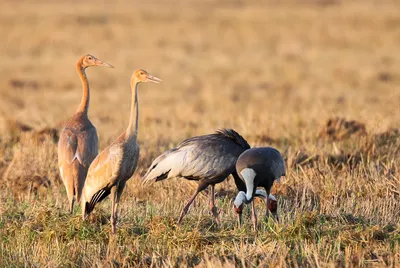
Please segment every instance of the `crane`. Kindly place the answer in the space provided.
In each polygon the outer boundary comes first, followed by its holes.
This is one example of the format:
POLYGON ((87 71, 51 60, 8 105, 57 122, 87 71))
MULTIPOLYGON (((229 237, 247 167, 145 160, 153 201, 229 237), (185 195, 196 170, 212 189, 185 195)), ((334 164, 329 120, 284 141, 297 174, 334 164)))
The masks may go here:
POLYGON ((198 181, 198 185, 196 191, 187 202, 182 211, 178 220, 178 225, 187 213, 191 205, 199 193, 210 186, 211 190, 209 194, 210 201, 209 202, 210 209, 218 225, 220 222, 214 198, 215 184, 220 183, 226 179, 231 173, 236 180, 240 180, 236 172, 235 167, 236 161, 240 154, 251 147, 242 136, 232 129, 222 129, 211 134, 193 137, 185 140, 176 147, 165 152, 156 158, 152 163, 143 178, 143 184, 160 181, 169 178, 181 178, 198 181))
MULTIPOLYGON (((241 215, 244 204, 252 203, 252 220, 255 231, 257 227, 257 219, 253 199, 255 195, 260 193, 260 190, 255 190, 259 187, 264 187, 266 192, 264 197, 267 205, 266 214, 268 218, 269 210, 275 204, 270 204, 269 198, 265 198, 270 195, 270 190, 275 180, 280 181, 280 177, 286 175, 286 170, 284 161, 279 151, 271 147, 255 147, 247 150, 240 155, 236 163, 236 171, 242 181, 241 185, 245 184, 246 191, 240 190, 234 201, 234 208, 238 215, 239 226, 241 223, 241 215)), ((275 218, 277 219, 277 214, 274 214, 275 218)), ((244 189, 242 185, 240 189, 244 189)))
POLYGON ((109 195, 111 195, 112 208, 110 222, 111 220, 112 233, 116 234, 117 211, 120 199, 127 180, 131 178, 137 166, 139 155, 139 146, 137 142, 139 109, 138 100, 138 88, 140 83, 147 82, 151 82, 158 83, 163 80, 151 75, 146 70, 138 69, 133 74, 131 78, 132 100, 129 124, 126 130, 111 144, 102 151, 90 165, 83 191, 81 200, 82 204, 82 215, 84 220, 93 210, 96 204, 100 202, 109 195))
POLYGON ((96 66, 101 66, 113 68, 113 66, 100 60, 92 55, 86 54, 79 59, 76 65, 82 84, 83 90, 82 98, 78 109, 71 119, 68 120, 61 132, 58 144, 58 164, 62 180, 66 189, 69 202, 69 210, 72 215, 75 198, 79 204, 82 190, 89 166, 98 153, 98 138, 96 129, 89 119, 88 114, 90 95, 89 82, 85 72, 86 68, 96 66))

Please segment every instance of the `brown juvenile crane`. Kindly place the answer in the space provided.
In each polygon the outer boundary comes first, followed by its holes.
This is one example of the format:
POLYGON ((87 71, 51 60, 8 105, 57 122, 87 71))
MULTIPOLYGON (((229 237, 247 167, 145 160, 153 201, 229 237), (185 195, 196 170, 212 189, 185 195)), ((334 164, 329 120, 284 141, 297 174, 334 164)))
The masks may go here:
POLYGON ((129 124, 126 130, 110 145, 101 152, 92 163, 89 168, 88 174, 85 183, 82 194, 82 206, 83 220, 87 217, 98 203, 111 194, 112 209, 111 216, 112 233, 116 233, 117 210, 121 195, 125 186, 126 182, 133 174, 136 168, 139 156, 139 146, 137 142, 139 109, 138 102, 138 87, 141 82, 151 82, 158 83, 162 80, 151 75, 144 70, 138 69, 133 74, 131 78, 132 100, 129 124))
POLYGON ((90 96, 89 83, 85 71, 87 67, 98 66, 102 66, 114 68, 113 66, 98 59, 92 55, 86 54, 78 60, 76 67, 82 82, 83 92, 82 99, 77 111, 71 119, 69 119, 62 130, 58 144, 58 164, 62 180, 65 186, 69 202, 69 208, 72 214, 75 197, 79 204, 82 190, 89 166, 98 153, 98 138, 96 129, 89 119, 88 114, 90 96))

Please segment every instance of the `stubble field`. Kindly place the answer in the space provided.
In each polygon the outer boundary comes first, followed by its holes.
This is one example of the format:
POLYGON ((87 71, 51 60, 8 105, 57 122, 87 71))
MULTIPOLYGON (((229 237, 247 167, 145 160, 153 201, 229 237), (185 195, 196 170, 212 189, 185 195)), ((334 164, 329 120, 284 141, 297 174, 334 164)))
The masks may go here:
POLYGON ((0 2, 0 167, 0 266, 71 267, 168 266, 232 267, 237 266, 308 267, 398 266, 400 259, 400 169, 400 89, 400 5, 394 1, 209 1, 91 1, 5 1, 0 2), (221 226, 216 226, 208 207, 207 196, 201 195, 180 226, 175 225, 181 209, 195 189, 195 184, 184 180, 173 180, 142 187, 139 179, 156 156, 187 138, 210 133, 223 127, 236 129, 252 146, 273 146, 282 152, 287 164, 287 175, 271 190, 278 198, 280 222, 262 222, 263 203, 256 202, 260 220, 258 233, 252 230, 249 209, 245 209, 245 226, 237 228, 232 203, 236 191, 232 177, 218 187, 217 205, 220 210, 221 226), (164 80, 161 84, 142 84, 139 93, 140 112, 139 139, 141 154, 137 170, 123 193, 117 235, 110 236, 110 202, 108 198, 97 206, 90 222, 82 222, 79 206, 70 217, 67 208, 67 197, 58 173, 56 139, 61 126, 77 109, 81 96, 81 84, 75 68, 76 61, 87 52, 117 67, 113 69, 95 67, 87 70, 91 88, 90 119, 98 130, 101 149, 112 142, 128 125, 130 106, 129 78, 135 69, 142 68, 164 80))

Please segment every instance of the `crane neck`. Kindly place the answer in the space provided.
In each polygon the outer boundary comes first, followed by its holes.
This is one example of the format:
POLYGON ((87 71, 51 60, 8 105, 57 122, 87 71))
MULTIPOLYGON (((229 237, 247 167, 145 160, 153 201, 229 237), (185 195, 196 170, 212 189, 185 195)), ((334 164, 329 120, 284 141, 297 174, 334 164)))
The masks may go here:
POLYGON ((247 191, 246 188, 246 184, 244 182, 239 176, 235 170, 232 174, 232 175, 234 179, 235 184, 238 190, 241 191, 245 192, 247 191))
POLYGON ((83 92, 80 104, 78 108, 77 113, 84 113, 86 116, 88 113, 90 99, 90 95, 89 84, 88 79, 85 72, 85 68, 82 66, 81 62, 78 62, 76 66, 76 67, 82 83, 82 86, 83 92))
POLYGON ((129 138, 134 137, 136 138, 138 134, 138 121, 139 115, 138 94, 138 88, 140 83, 134 76, 131 80, 131 87, 132 93, 131 108, 129 124, 126 131, 126 137, 129 138))

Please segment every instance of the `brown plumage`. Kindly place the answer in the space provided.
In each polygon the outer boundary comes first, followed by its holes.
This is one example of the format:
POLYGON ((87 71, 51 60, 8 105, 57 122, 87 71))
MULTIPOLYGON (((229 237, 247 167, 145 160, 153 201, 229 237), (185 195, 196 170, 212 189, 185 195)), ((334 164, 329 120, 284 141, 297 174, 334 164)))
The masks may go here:
POLYGON ((95 205, 111 194, 112 207, 111 216, 112 233, 116 233, 117 210, 120 198, 127 180, 131 178, 136 168, 139 155, 139 147, 137 143, 138 125, 138 114, 139 110, 138 103, 138 85, 142 82, 152 82, 159 83, 160 79, 149 74, 145 70, 137 69, 131 77, 132 98, 130 120, 127 129, 110 145, 101 152, 91 164, 88 173, 82 193, 82 206, 83 220, 91 213, 95 205))
POLYGON ((89 166, 98 153, 98 138, 96 129, 90 121, 88 117, 89 100, 90 98, 89 83, 85 71, 87 67, 97 66, 114 67, 109 64, 104 62, 89 54, 81 57, 77 63, 76 67, 82 82, 83 92, 81 102, 77 111, 73 117, 67 121, 60 135, 58 146, 58 163, 61 177, 66 189, 69 202, 69 209, 72 214, 75 198, 79 203, 82 190, 89 166))

